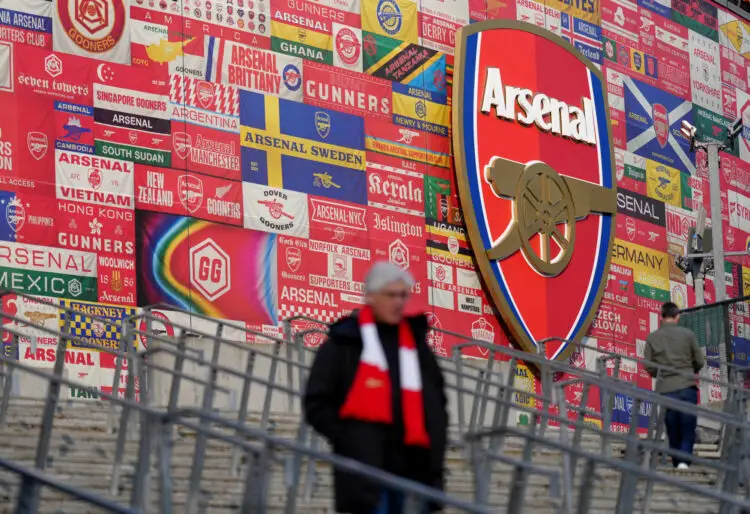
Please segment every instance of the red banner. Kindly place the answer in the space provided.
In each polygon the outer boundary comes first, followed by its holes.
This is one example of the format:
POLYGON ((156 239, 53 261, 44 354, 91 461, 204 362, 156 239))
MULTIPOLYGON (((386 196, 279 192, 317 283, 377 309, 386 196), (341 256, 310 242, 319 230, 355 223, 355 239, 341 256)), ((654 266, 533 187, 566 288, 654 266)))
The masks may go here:
POLYGON ((366 150, 392 157, 397 159, 392 166, 409 171, 418 171, 428 174, 439 174, 441 169, 449 169, 451 165, 449 138, 404 127, 372 117, 365 117, 365 138, 366 150), (426 171, 421 171, 426 164, 426 171), (433 172, 433 167, 437 169, 433 172))
POLYGON ((667 233, 664 227, 663 227, 621 214, 616 217, 616 237, 649 248, 664 252, 667 252, 667 233))
POLYGON ((689 31, 686 27, 665 18, 647 9, 640 8, 642 39, 647 52, 655 56, 658 62, 658 71, 657 86, 670 93, 685 99, 690 99, 690 60, 688 48, 689 31))
POLYGON ((379 154, 367 153, 367 160, 368 202, 370 206, 388 209, 408 214, 420 215, 424 214, 424 176, 418 172, 408 171, 393 167, 388 164, 389 159, 379 154))
POLYGON ((636 307, 636 297, 634 289, 633 274, 633 269, 611 263, 610 267, 607 285, 603 297, 604 300, 631 308, 636 307))
POLYGON ((133 210, 100 205, 96 205, 60 199, 57 203, 58 226, 57 235, 57 247, 97 253, 99 255, 113 255, 124 258, 135 258, 135 218, 133 210))
POLYGON ((335 243, 358 248, 367 248, 369 237, 367 221, 367 208, 357 204, 308 195, 309 233, 311 239, 335 243))
POLYGON ((136 260, 133 258, 128 258, 118 255, 99 255, 97 268, 98 276, 99 296, 98 300, 103 303, 123 305, 136 305, 136 260))
POLYGON ((287 0, 275 2, 273 6, 273 20, 330 35, 333 31, 332 24, 337 23, 353 27, 360 27, 360 16, 358 12, 349 12, 326 6, 321 3, 304 0, 287 0))
POLYGON ((241 183, 204 175, 177 170, 136 164, 135 176, 136 208, 172 214, 187 215, 198 218, 239 226, 243 225, 242 190, 241 183))
POLYGON ((589 331, 589 336, 601 339, 609 339, 627 342, 632 341, 632 324, 635 318, 635 311, 622 305, 606 302, 602 302, 589 331))
POLYGON ((55 182, 54 159, 54 142, 50 139, 53 133, 54 121, 53 100, 39 95, 24 95, 24 101, 19 101, 19 96, 0 92, 0 108, 4 114, 0 120, 0 188, 9 191, 31 191, 38 195, 53 194, 55 182))
POLYGON ((340 111, 359 116, 379 118, 385 120, 390 120, 392 115, 392 93, 391 82, 364 74, 311 61, 305 61, 303 70, 304 90, 304 103, 340 111))
POLYGON ((744 56, 737 53, 724 45, 720 46, 721 64, 721 78, 723 83, 727 84, 744 91, 748 89, 747 79, 746 60, 744 56))
POLYGON ((97 63, 90 59, 62 53, 51 53, 50 51, 24 45, 14 45, 11 67, 16 79, 17 93, 25 95, 34 93, 57 99, 85 105, 92 105, 92 99, 94 76, 97 63))
POLYGON ((280 293, 279 308, 279 318, 283 319, 296 315, 303 315, 327 322, 331 322, 354 309, 361 307, 363 303, 365 273, 370 265, 370 251, 362 249, 354 248, 338 244, 283 236, 278 237, 278 252, 279 256, 278 275, 280 293))
POLYGON ((238 137, 239 131, 239 93, 236 87, 196 79, 178 74, 171 74, 170 79, 170 92, 172 127, 172 167, 180 169, 184 169, 235 180, 241 180, 240 146, 238 137))
POLYGON ((419 35, 422 40, 421 45, 438 50, 452 55, 455 47, 455 37, 456 31, 463 25, 421 12, 419 14, 419 35))

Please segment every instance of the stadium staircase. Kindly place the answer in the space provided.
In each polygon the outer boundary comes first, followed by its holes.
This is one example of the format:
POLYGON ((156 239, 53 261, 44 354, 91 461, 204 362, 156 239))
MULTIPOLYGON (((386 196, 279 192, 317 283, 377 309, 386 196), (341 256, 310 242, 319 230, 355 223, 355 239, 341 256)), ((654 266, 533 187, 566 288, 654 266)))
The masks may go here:
MULTIPOLYGON (((108 404, 98 401, 70 401, 59 404, 55 418, 53 437, 47 464, 47 471, 71 484, 81 486, 96 494, 111 496, 110 483, 116 435, 107 431, 108 404)), ((230 445, 209 441, 201 483, 203 512, 220 513, 239 512, 244 473, 234 476, 231 467, 233 454, 230 445)), ((43 402, 15 399, 10 404, 7 427, 0 433, 0 455, 31 466, 34 461, 43 402)), ((184 513, 196 437, 188 431, 174 430, 172 465, 174 482, 173 499, 176 513, 184 513)), ((707 514, 719 511, 714 502, 657 484, 647 512, 669 514, 684 513, 707 514)), ((314 484, 307 496, 305 483, 300 485, 296 512, 314 514, 333 513, 331 475, 326 466, 316 466, 314 484)), ((465 449, 455 444, 448 453, 447 491, 468 500, 472 499, 474 482, 465 449)), ((555 497, 559 485, 542 476, 532 475, 525 497, 525 512, 543 514, 560 512, 560 502, 555 497)), ((614 513, 620 473, 599 467, 595 482, 591 512, 614 513)), ((103 511, 45 487, 39 512, 47 514, 79 514, 103 511)), ((513 476, 511 467, 497 466, 493 472, 490 501, 493 511, 504 513, 513 476)), ((269 513, 282 513, 287 493, 282 460, 272 466, 269 493, 269 513)), ((278 436, 291 439, 297 436, 299 417, 293 413, 272 413, 267 425, 269 431, 278 436)), ((121 485, 115 497, 126 504, 130 493, 129 481, 134 472, 138 446, 137 438, 127 442, 121 485)), ((19 479, 4 472, 0 474, 0 514, 13 514, 19 479)), ((675 474, 682 480, 709 487, 715 482, 717 473, 699 466, 679 473, 663 465, 661 472, 675 474)), ((539 451, 533 457, 533 462, 552 469, 559 468, 563 456, 553 451, 539 451)), ((522 447, 520 441, 509 440, 505 455, 521 459, 522 447)), ((699 445, 698 453, 707 458, 718 458, 716 445, 699 445)), ((160 512, 158 504, 159 491, 156 485, 151 498, 152 512, 160 512)), ((600 440, 584 438, 582 445, 595 451, 600 440)), ((260 414, 249 414, 248 424, 261 425, 260 414)), ((612 455, 621 455, 622 449, 614 445, 612 455)), ((579 465, 576 473, 577 481, 585 470, 579 465)), ((554 437, 555 431, 549 428, 548 437, 554 437)), ((457 440, 458 434, 455 426, 452 435, 457 440)))
MULTIPOLYGON (((231 513, 256 514, 333 514, 330 458, 323 441, 300 422, 301 390, 314 353, 301 340, 319 329, 293 334, 291 322, 285 325, 285 337, 247 343, 246 334, 232 340, 229 334, 238 327, 205 318, 214 328, 181 327, 176 335, 165 335, 148 325, 164 320, 148 312, 138 315, 147 327, 144 332, 138 319, 131 320, 123 333, 148 338, 145 350, 136 350, 125 334, 120 355, 132 362, 123 376, 112 375, 114 385, 127 376, 150 386, 128 402, 114 397, 104 402, 95 391, 73 394, 63 353, 58 351, 57 372, 32 368, 0 355, 0 514, 16 514, 20 478, 1 466, 43 467, 46 477, 124 506, 143 504, 147 513, 172 514, 231 513), (43 443, 44 412, 53 413, 49 444, 43 443), (171 510, 160 502, 171 497, 171 510), (61 383, 61 394, 55 394, 55 383, 61 383)), ((718 413, 697 409, 723 426, 721 452, 717 445, 698 445, 698 455, 704 459, 686 471, 676 471, 666 464, 658 431, 645 441, 593 428, 582 421, 591 414, 564 403, 566 387, 598 388, 603 398, 626 394, 635 413, 643 402, 658 402, 647 417, 651 427, 663 426, 659 419, 670 400, 606 377, 611 364, 614 375, 627 357, 582 347, 584 368, 464 338, 467 342, 453 346, 455 360, 443 359, 452 424, 445 485, 450 496, 469 502, 482 497, 490 512, 640 514, 741 514, 728 504, 740 504, 750 437, 745 437, 744 389, 723 383, 734 410, 718 413), (538 425, 534 419, 541 411, 523 404, 532 400, 565 409, 579 420, 563 430, 547 426, 548 415, 538 425), (527 380, 516 373, 518 360, 537 362, 543 369, 544 396, 529 392, 527 380), (459 358, 464 347, 495 354, 496 359, 483 361, 459 358), (714 499, 724 496, 724 509, 714 499)), ((43 486, 38 513, 81 514, 105 511, 55 488, 43 486)), ((14 338, 22 336, 25 324, 4 326, 14 338)), ((464 511, 488 512, 480 507, 464 505, 464 511)), ((674 401, 669 408, 686 408, 674 401)))

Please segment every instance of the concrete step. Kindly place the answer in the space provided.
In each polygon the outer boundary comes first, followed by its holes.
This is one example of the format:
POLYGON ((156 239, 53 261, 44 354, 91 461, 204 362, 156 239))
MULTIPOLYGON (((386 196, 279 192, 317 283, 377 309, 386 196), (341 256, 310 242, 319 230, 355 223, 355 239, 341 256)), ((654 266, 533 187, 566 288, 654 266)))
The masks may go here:
MULTIPOLYGON (((56 414, 47 472, 65 481, 108 498, 117 435, 106 432, 108 409, 107 404, 71 402, 61 405, 56 414)), ((234 448, 227 443, 209 439, 202 475, 201 486, 208 513, 238 513, 244 485, 244 470, 240 477, 232 477, 229 470, 234 448)), ((0 431, 0 456, 30 465, 34 461, 41 418, 41 402, 12 401, 7 426, 0 431)), ((173 437, 171 466, 174 483, 172 499, 175 513, 185 512, 190 472, 194 460, 195 434, 186 429, 175 429, 173 437)), ((649 512, 661 514, 709 514, 719 511, 716 502, 662 483, 656 483, 649 512)), ((470 501, 474 493, 474 476, 465 450, 459 447, 448 450, 446 480, 448 493, 470 501)), ((298 504, 295 513, 332 514, 332 484, 330 466, 316 462, 314 494, 311 502, 302 498, 304 477, 297 491, 298 504)), ((591 512, 609 514, 615 510, 621 472, 601 466, 596 469, 597 478, 591 486, 592 500, 591 512)), ((532 474, 526 491, 525 512, 543 514, 558 512, 561 499, 550 496, 550 483, 548 477, 532 474)), ((492 470, 489 504, 494 512, 505 512, 513 478, 513 466, 497 463, 492 470)), ((44 488, 42 513, 72 513, 102 512, 53 490, 44 488)), ((281 465, 272 465, 268 479, 269 513, 282 513, 288 494, 281 465)), ((296 440, 299 421, 299 414, 280 412, 271 414, 267 425, 274 436, 290 440, 296 440)), ((128 440, 125 450, 118 502, 127 503, 139 445, 138 440, 128 440)), ((696 466, 688 472, 676 472, 670 467, 659 470, 708 489, 714 487, 717 475, 713 470, 696 466)), ((18 478, 0 471, 0 514, 11 513, 18 482, 18 478)), ((563 459, 561 452, 547 448, 539 448, 533 453, 532 462, 548 469, 561 470, 563 459)), ((502 452, 505 456, 522 459, 523 439, 506 438, 502 452)), ((592 434, 582 439, 581 448, 598 454, 600 439, 592 434)), ((579 458, 572 502, 576 507, 584 461, 579 458)), ((698 453, 709 458, 716 453, 716 445, 698 446, 698 453)), ((252 412, 247 419, 248 425, 261 426, 261 415, 252 412)), ((154 503, 159 499, 158 475, 152 474, 154 503)), ((622 455, 623 444, 612 444, 614 456, 622 455)), ((636 496, 638 506, 646 485, 640 482, 636 496)), ((556 439, 558 432, 550 428, 545 436, 556 439)), ((290 453, 283 450, 276 453, 280 458, 290 453)), ((158 502, 148 512, 159 512, 158 502)), ((458 427, 451 427, 457 440, 458 427)))

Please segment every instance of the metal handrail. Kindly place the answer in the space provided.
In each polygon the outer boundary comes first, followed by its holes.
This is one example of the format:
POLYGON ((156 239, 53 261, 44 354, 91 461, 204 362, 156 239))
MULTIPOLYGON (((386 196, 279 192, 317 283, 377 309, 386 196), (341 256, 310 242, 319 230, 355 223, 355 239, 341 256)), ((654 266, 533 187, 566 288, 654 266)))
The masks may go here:
MULTIPOLYGON (((225 441, 233 446, 231 472, 238 476, 242 454, 249 456, 243 505, 249 505, 248 494, 264 502, 262 471, 273 462, 274 448, 290 451, 287 514, 294 514, 298 487, 301 483, 303 458, 308 458, 304 498, 311 496, 315 460, 331 461, 325 451, 316 449, 320 439, 302 422, 293 441, 273 435, 269 424, 273 392, 289 396, 288 410, 302 396, 312 350, 303 345, 304 334, 324 330, 299 331, 286 321, 283 339, 203 316, 197 318, 213 323, 214 333, 154 317, 147 309, 122 321, 120 349, 86 346, 114 355, 118 367, 112 395, 100 394, 122 412, 111 485, 118 485, 126 433, 136 413, 140 418, 140 451, 136 474, 144 480, 134 485, 131 504, 140 507, 149 504, 151 455, 156 449, 162 492, 162 513, 170 504, 169 438, 172 427, 180 426, 196 431, 195 456, 191 469, 187 514, 197 507, 207 438, 225 441), (228 393, 229 389, 217 383, 217 376, 225 373, 240 380, 242 397, 235 420, 213 412, 214 396, 228 393), (155 408, 150 398, 150 373, 158 371, 171 378, 170 400, 165 408, 155 408), (177 408, 179 385, 184 378, 205 388, 196 407, 177 408), (251 383, 266 389, 258 427, 246 423, 251 383), (268 353, 222 336, 226 327, 269 339, 268 353), (238 349, 246 360, 244 371, 222 365, 218 359, 221 347, 238 349), (253 368, 259 354, 271 359, 268 379, 258 375, 253 368), (188 348, 187 339, 194 336, 209 342, 208 355, 188 348), (150 332, 150 324, 171 324, 177 332, 174 338, 150 332), (182 367, 189 361, 206 371, 206 379, 187 374, 182 367), (160 353, 174 357, 174 366, 165 366, 153 361, 160 353), (128 375, 124 400, 117 394, 123 370, 128 375), (275 379, 279 364, 286 367, 286 386, 275 379), (148 344, 145 350, 136 349, 137 340, 142 337, 159 344, 148 344), (135 379, 141 380, 140 399, 135 396, 135 379), (146 330, 135 329, 138 322, 146 323, 146 330)), ((731 398, 723 412, 684 404, 619 380, 618 369, 623 359, 643 360, 589 347, 598 354, 596 370, 577 368, 566 362, 548 360, 543 354, 532 354, 463 337, 466 342, 454 346, 453 367, 444 359, 447 391, 458 396, 460 432, 483 436, 465 439, 471 454, 479 504, 488 488, 495 461, 513 467, 518 481, 511 491, 511 498, 523 497, 523 485, 531 473, 549 478, 551 486, 556 479, 564 484, 562 511, 570 512, 576 459, 583 459, 587 470, 603 462, 625 474, 640 450, 650 455, 646 475, 647 489, 656 481, 676 485, 656 471, 656 454, 675 455, 666 447, 658 429, 663 409, 690 410, 716 422, 723 428, 728 447, 742 448, 746 426, 738 408, 748 395, 733 380, 704 382, 727 388, 731 398), (628 434, 612 431, 606 407, 599 416, 587 411, 587 393, 599 389, 604 405, 617 394, 628 395, 636 407, 628 434), (558 424, 556 449, 563 452, 562 470, 536 465, 531 457, 551 436, 543 431, 550 422, 558 424), (520 361, 539 368, 544 386, 540 394, 518 388, 513 370, 520 361), (504 437, 520 434, 526 445, 519 460, 502 454, 504 437), (510 410, 527 413, 534 421, 527 430, 507 429, 510 410), (640 404, 654 406, 646 416, 649 424, 649 437, 643 441, 636 433, 640 404), (490 357, 482 364, 462 358, 464 348, 480 346, 490 357), (581 406, 565 404, 564 389, 576 386, 584 389, 581 406), (513 402, 514 394, 523 394, 543 406, 543 410, 513 402), (579 444, 589 435, 602 443, 598 452, 587 451, 579 444), (612 443, 625 445, 625 461, 609 455, 612 443), (584 418, 602 419, 602 430, 584 422, 584 418), (613 362, 612 377, 607 376, 606 362, 613 362), (470 398, 470 413, 466 412, 466 397, 470 398), (573 441, 567 439, 572 429, 573 441)), ((62 378, 65 361, 65 344, 59 344, 52 374, 4 357, 0 358, 0 377, 5 378, 0 414, 7 413, 10 391, 8 379, 15 369, 47 379, 50 384, 40 436, 37 463, 51 437, 53 413, 59 400, 61 384, 80 386, 79 382, 62 378)), ((695 457, 695 463, 706 465, 718 473, 723 497, 709 496, 727 504, 735 499, 738 484, 747 478, 736 471, 747 466, 743 452, 737 451, 718 462, 695 457)), ((617 513, 624 513, 634 486, 633 480, 622 478, 617 513)), ((65 330, 55 331, 36 326, 32 328, 59 336, 61 342, 77 339, 65 330)), ((23 334, 20 327, 2 327, 14 336, 14 345, 23 334)), ((706 489, 692 484, 686 491, 703 493, 706 489)), ((309 317, 295 317, 300 319, 326 325, 309 317)))

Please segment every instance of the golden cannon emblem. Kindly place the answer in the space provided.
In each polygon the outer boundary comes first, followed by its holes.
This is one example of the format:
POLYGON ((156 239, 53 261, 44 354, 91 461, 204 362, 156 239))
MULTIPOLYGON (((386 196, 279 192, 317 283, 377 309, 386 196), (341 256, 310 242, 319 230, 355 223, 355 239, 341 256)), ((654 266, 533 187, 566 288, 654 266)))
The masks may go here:
POLYGON ((616 190, 605 188, 597 184, 559 174, 552 167, 541 161, 531 161, 525 164, 494 156, 484 169, 485 177, 496 194, 513 200, 513 220, 500 239, 486 254, 491 261, 505 259, 520 249, 532 268, 546 276, 556 276, 566 268, 572 257, 575 243, 576 221, 586 218, 591 212, 614 214, 616 210, 616 190), (537 248, 532 243, 538 233, 540 243, 537 248))

